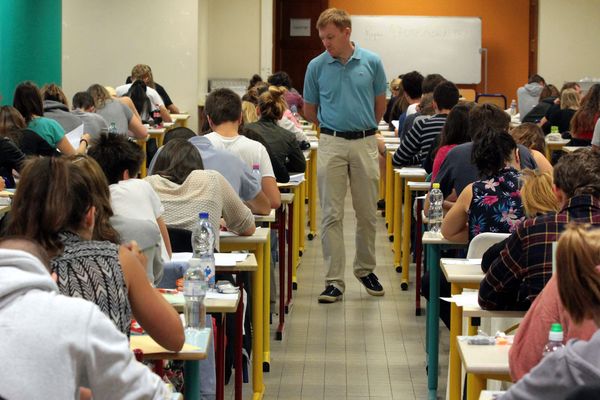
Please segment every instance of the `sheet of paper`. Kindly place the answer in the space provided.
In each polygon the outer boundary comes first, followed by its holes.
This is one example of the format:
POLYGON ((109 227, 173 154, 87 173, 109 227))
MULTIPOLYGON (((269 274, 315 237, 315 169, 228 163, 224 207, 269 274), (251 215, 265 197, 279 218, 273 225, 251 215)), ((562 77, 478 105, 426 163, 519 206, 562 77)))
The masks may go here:
MULTIPOLYGON (((143 350, 144 354, 169 353, 170 351, 161 346, 154 341, 150 336, 146 335, 131 335, 130 340, 130 348, 133 349, 139 348, 143 350)), ((202 350, 198 347, 185 343, 181 351, 179 352, 192 352, 202 350)))
POLYGON ((180 253, 172 253, 171 262, 188 262, 192 257, 193 253, 189 252, 182 252, 180 253))
POLYGON ((392 120, 392 125, 393 125, 395 129, 399 129, 399 120, 392 120))
POLYGON ((82 138, 84 131, 84 125, 82 124, 79 126, 65 135, 70 143, 73 147, 75 149, 79 148, 81 138, 82 138))
POLYGON ((450 258, 448 259, 444 259, 444 264, 451 265, 481 265, 482 259, 474 259, 476 258, 470 259, 454 259, 450 258))
POLYGON ((465 292, 456 295, 452 295, 452 297, 448 298, 441 297, 440 299, 449 302, 454 302, 457 306, 462 307, 466 307, 479 308, 478 298, 478 294, 477 290, 472 292, 465 292))
POLYGON ((239 294, 237 293, 231 294, 227 294, 221 293, 214 291, 208 291, 206 295, 206 299, 214 299, 219 300, 217 299, 226 300, 235 300, 237 299, 239 294))
POLYGON ((243 253, 215 253, 215 265, 222 266, 235 266, 237 262, 240 262, 246 260, 249 254, 243 253))
POLYGON ((290 174, 290 182, 303 182, 305 178, 304 173, 299 173, 295 174, 290 174))

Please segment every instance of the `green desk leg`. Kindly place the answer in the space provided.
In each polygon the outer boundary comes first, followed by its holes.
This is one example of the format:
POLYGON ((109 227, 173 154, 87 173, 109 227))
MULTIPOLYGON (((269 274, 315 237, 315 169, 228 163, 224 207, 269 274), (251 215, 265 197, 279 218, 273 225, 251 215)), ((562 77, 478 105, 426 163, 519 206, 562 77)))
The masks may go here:
POLYGON ((188 399, 195 400, 200 400, 200 382, 199 378, 200 374, 200 370, 199 361, 186 361, 184 364, 184 377, 186 377, 184 395, 186 400, 188 399))
POLYGON ((440 245, 427 244, 427 262, 429 273, 429 286, 430 290, 429 295, 430 296, 427 308, 427 355, 428 379, 429 399, 435 400, 437 396, 438 374, 439 329, 439 279, 440 270, 439 266, 440 256, 440 245))

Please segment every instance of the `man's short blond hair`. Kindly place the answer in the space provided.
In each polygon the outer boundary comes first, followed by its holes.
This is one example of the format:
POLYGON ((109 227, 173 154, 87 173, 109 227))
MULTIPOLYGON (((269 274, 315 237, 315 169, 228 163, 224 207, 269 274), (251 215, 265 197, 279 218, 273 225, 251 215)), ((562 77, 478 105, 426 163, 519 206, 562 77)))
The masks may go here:
POLYGON ((317 29, 321 29, 331 23, 341 30, 347 28, 351 28, 351 20, 350 16, 346 11, 335 8, 328 8, 320 14, 319 18, 316 25, 317 29))

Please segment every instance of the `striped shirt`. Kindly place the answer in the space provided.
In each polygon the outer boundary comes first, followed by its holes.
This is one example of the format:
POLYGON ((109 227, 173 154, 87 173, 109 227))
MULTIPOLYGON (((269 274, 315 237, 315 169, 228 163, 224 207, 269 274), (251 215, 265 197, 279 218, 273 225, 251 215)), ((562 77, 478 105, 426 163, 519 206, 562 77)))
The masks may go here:
POLYGON ((571 222, 586 223, 596 226, 600 226, 600 201, 590 195, 579 195, 571 198, 563 209, 558 213, 547 214, 525 221, 518 230, 509 237, 499 257, 493 261, 489 267, 482 264, 482 268, 486 274, 480 285, 479 296, 479 304, 483 309, 500 310, 527 310, 552 276, 552 243, 557 241, 567 224, 571 222))
POLYGON ((445 123, 447 114, 437 114, 425 119, 417 120, 402 140, 400 145, 394 154, 392 162, 394 166, 401 166, 420 165, 426 157, 429 152, 434 140, 440 133, 445 123))

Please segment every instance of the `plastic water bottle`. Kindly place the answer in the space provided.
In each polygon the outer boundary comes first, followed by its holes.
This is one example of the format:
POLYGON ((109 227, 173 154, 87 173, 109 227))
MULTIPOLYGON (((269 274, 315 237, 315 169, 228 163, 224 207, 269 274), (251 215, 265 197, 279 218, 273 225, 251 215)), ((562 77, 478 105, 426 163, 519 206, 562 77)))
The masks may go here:
POLYGON ((215 261, 214 254, 215 232, 209 220, 209 215, 206 211, 199 214, 199 220, 192 232, 192 237, 191 241, 193 252, 193 257, 200 260, 202 270, 207 284, 209 288, 214 288, 215 284, 215 261))
POLYGON ((556 134, 560 133, 559 131, 559 127, 557 126, 551 126, 551 131, 550 133, 556 134))
POLYGON ((206 313, 204 302, 207 290, 207 285, 202 267, 201 259, 193 258, 189 262, 189 266, 184 276, 184 292, 185 306, 184 310, 186 325, 186 329, 200 329, 205 327, 206 313))
POLYGON ((109 135, 113 134, 117 134, 118 132, 116 127, 116 123, 115 122, 111 122, 109 127, 108 129, 108 133, 109 135))
POLYGON ((433 233, 440 233, 443 216, 443 195, 439 187, 439 183, 432 183, 432 189, 429 194, 429 200, 430 204, 428 216, 429 222, 429 231, 433 233))
POLYGON ((556 351, 564 347, 563 340, 564 340, 564 336, 561 324, 559 323, 553 323, 549 332, 549 339, 548 343, 544 347, 543 354, 544 356, 549 353, 556 351))
POLYGON ((515 99, 514 98, 511 102, 510 107, 510 114, 511 116, 515 116, 517 113, 517 103, 515 99))
POLYGON ((261 178, 260 165, 257 163, 253 163, 252 168, 252 173, 257 179, 260 185, 261 181, 262 177, 261 178))

